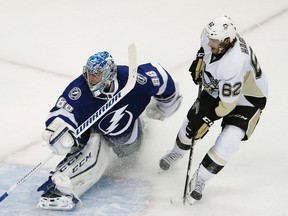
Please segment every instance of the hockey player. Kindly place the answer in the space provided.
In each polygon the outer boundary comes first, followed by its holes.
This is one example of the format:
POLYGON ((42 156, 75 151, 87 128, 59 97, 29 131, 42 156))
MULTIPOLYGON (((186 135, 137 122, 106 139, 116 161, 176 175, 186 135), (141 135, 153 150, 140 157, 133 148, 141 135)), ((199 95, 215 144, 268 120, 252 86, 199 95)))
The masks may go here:
POLYGON ((38 188, 38 191, 44 191, 38 203, 38 207, 43 209, 60 210, 72 210, 80 201, 80 196, 98 181, 115 155, 119 158, 127 157, 132 155, 140 148, 142 140, 142 128, 140 116, 146 108, 148 117, 162 120, 175 112, 181 103, 182 97, 179 93, 172 78, 160 64, 156 63, 150 63, 139 65, 137 69, 137 81, 133 89, 124 97, 78 139, 74 138, 75 130, 82 123, 125 86, 128 78, 128 66, 124 66, 116 65, 113 58, 107 51, 103 52, 99 52, 91 56, 83 68, 83 74, 70 83, 58 99, 55 106, 50 111, 46 124, 46 129, 43 133, 44 140, 48 142, 49 147, 58 155, 66 155, 63 161, 60 162, 44 184, 38 188), (150 102, 152 98, 154 103, 150 102))
POLYGON ((216 120, 222 119, 222 130, 215 142, 203 159, 188 185, 187 201, 191 204, 196 200, 200 200, 206 182, 213 178, 226 164, 229 160, 237 151, 241 142, 249 139, 255 128, 259 120, 262 111, 266 105, 268 86, 266 77, 260 67, 256 57, 252 49, 246 41, 237 32, 234 24, 229 17, 223 16, 213 20, 205 27, 201 36, 201 47, 189 70, 196 85, 201 83, 204 87, 200 95, 200 99, 195 102, 188 112, 183 124, 178 133, 173 149, 160 159, 159 165, 161 169, 168 170, 176 164, 190 148, 193 136, 195 140, 202 139, 216 120))

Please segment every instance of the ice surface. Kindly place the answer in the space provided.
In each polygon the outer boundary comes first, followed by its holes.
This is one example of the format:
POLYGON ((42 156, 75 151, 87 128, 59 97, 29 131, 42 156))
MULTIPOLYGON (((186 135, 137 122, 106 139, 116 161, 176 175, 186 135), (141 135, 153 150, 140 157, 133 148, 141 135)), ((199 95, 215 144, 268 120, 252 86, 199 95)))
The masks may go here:
MULTIPOLYGON (((118 64, 128 64, 127 47, 131 42, 136 42, 138 54, 138 63, 158 61, 167 69, 178 83, 184 98, 181 108, 174 116, 162 122, 152 120, 147 122, 143 147, 135 166, 108 174, 83 197, 83 206, 70 214, 89 215, 114 215, 173 216, 177 215, 188 216, 192 215, 203 216, 248 216, 252 215, 271 216, 282 216, 287 215, 288 176, 287 169, 288 164, 287 125, 288 118, 286 92, 288 77, 287 70, 288 66, 287 55, 288 33, 287 27, 288 13, 287 0, 268 1, 258 0, 229 1, 153 0, 114 0, 108 1, 80 0, 0 0, 0 93, 0 120, 1 149, 0 154, 0 195, 4 192, 51 152, 41 139, 41 133, 44 129, 44 121, 49 110, 54 104, 56 99, 70 81, 81 73, 83 65, 89 56, 98 51, 106 50, 111 52, 118 64), (199 47, 199 37, 204 26, 213 18, 227 13, 235 22, 239 31, 253 47, 263 71, 267 74, 269 81, 269 99, 256 131, 248 142, 243 142, 239 151, 226 166, 207 186, 202 200, 191 207, 176 207, 169 204, 170 196, 183 194, 188 156, 184 157, 170 172, 158 174, 158 161, 172 146, 179 127, 185 114, 197 95, 197 87, 193 83, 187 70, 199 47)), ((19 215, 60 215, 66 213, 43 211, 35 208, 40 194, 35 192, 39 184, 47 178, 48 172, 60 159, 56 157, 18 188, 0 204, 0 214, 19 215)), ((192 169, 194 171, 216 138, 220 130, 216 123, 205 138, 195 146, 192 169)))
MULTIPOLYGON (((82 205, 69 213, 69 215, 107 215, 111 216, 126 215, 137 215, 137 213, 143 210, 149 203, 149 199, 148 195, 149 187, 141 181, 137 179, 130 179, 115 177, 104 176, 91 188, 81 197, 82 205)), ((1 205, 1 214, 14 215, 35 215, 39 216, 56 215, 67 215, 66 212, 57 211, 57 212, 44 210, 36 208, 41 192, 37 192, 36 189, 46 180, 46 176, 49 174, 48 170, 41 170, 31 177, 6 198, 1 205)), ((27 167, 21 168, 23 167, 9 165, 5 165, 0 168, 1 174, 1 183, 0 190, 3 191, 10 187, 11 179, 21 179, 25 173, 30 171, 27 167), (17 172, 11 172, 11 170, 17 170, 17 172)))

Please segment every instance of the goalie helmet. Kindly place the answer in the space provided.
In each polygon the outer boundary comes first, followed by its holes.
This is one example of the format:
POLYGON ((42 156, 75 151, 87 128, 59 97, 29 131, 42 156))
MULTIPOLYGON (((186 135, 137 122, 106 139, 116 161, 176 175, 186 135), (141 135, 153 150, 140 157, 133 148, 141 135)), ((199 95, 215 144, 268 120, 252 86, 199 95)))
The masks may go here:
POLYGON ((219 41, 221 44, 226 38, 230 38, 231 43, 235 38, 237 33, 236 30, 236 28, 232 20, 227 16, 222 16, 224 17, 220 17, 216 18, 213 20, 205 27, 204 32, 206 36, 210 39, 220 40, 219 41))
POLYGON ((99 52, 89 57, 86 64, 83 68, 83 74, 87 82, 90 89, 94 96, 95 97, 99 96, 107 86, 109 86, 116 75, 117 67, 112 56, 106 51, 102 51, 104 52, 99 52))

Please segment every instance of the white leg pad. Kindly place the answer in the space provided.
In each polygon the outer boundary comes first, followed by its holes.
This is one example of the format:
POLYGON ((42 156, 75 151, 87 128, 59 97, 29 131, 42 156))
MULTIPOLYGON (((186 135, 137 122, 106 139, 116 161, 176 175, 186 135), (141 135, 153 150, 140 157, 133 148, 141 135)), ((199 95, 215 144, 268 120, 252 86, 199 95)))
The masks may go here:
POLYGON ((87 144, 83 150, 79 152, 72 158, 60 167, 55 173, 52 177, 53 182, 55 183, 56 187, 61 193, 66 194, 72 194, 77 197, 79 197, 100 179, 105 171, 109 163, 111 156, 111 149, 107 146, 105 142, 102 142, 99 134, 94 133, 90 135, 90 138, 87 144))

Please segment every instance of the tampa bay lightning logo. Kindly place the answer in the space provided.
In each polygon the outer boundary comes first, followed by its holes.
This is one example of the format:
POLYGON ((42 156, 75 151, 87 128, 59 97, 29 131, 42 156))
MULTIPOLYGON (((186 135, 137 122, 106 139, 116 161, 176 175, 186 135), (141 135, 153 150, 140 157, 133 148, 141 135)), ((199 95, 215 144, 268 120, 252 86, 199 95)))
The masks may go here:
POLYGON ((116 136, 123 133, 124 132, 128 129, 131 124, 133 117, 132 113, 127 110, 126 109, 128 105, 125 106, 115 111, 110 113, 102 119, 100 123, 99 124, 99 128, 105 135, 108 134, 112 136, 116 136))
POLYGON ((82 93, 81 94, 81 89, 77 87, 75 87, 71 90, 70 91, 68 95, 71 100, 75 100, 79 99, 82 93))
POLYGON ((137 82, 141 85, 145 85, 146 81, 147 83, 147 78, 144 76, 140 74, 137 74, 137 82))

